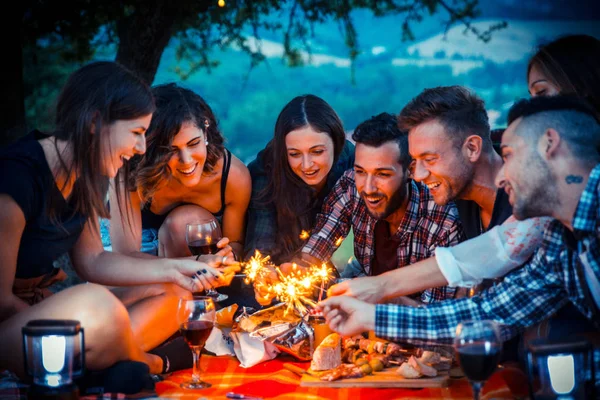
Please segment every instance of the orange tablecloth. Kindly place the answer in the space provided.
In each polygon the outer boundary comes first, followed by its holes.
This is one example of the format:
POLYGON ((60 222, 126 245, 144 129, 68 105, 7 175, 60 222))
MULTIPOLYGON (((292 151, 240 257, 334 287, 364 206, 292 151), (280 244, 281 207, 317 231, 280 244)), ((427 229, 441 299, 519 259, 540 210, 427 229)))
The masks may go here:
MULTIPOLYGON (((383 399, 387 400, 403 398, 469 399, 473 398, 469 384, 464 378, 451 380, 448 388, 396 389, 353 388, 349 389, 300 387, 300 377, 283 368, 283 363, 290 362, 304 369, 308 368, 308 363, 297 363, 294 359, 281 356, 273 360, 259 364, 251 368, 242 368, 235 357, 219 357, 202 355, 202 379, 212 384, 212 388, 200 390, 185 390, 180 388, 178 384, 191 378, 191 369, 180 371, 171 375, 164 381, 157 383, 156 392, 161 398, 186 399, 225 399, 226 392, 232 392, 269 399, 346 399, 350 400, 361 399, 383 399)), ((506 378, 511 378, 511 373, 505 370, 495 373, 487 383, 483 392, 482 399, 513 399, 517 396, 526 395, 526 383, 519 378, 513 379, 510 390, 506 378)))

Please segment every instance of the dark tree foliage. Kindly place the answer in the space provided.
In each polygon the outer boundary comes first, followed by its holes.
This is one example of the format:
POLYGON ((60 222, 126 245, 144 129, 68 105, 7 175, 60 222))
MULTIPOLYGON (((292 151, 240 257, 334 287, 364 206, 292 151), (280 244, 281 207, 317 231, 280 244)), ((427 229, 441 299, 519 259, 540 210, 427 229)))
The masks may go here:
POLYGON ((164 49, 173 39, 177 45, 178 74, 183 80, 203 67, 209 70, 219 64, 218 60, 211 58, 211 50, 236 46, 249 54, 249 69, 266 59, 258 47, 247 40, 249 35, 260 38, 260 32, 281 32, 284 48, 284 59, 288 66, 298 66, 304 63, 302 51, 310 52, 309 40, 314 36, 314 28, 317 24, 333 21, 338 23, 352 61, 360 56, 359 36, 351 16, 354 10, 369 10, 376 16, 397 15, 402 29, 402 40, 414 40, 410 27, 428 16, 441 11, 448 15, 447 27, 458 21, 484 41, 489 40, 489 33, 502 26, 492 26, 488 32, 476 32, 469 22, 478 15, 477 0, 227 0, 221 2, 214 0, 154 0, 150 2, 142 0, 31 0, 26 2, 12 15, 18 26, 7 33, 12 41, 21 45, 7 48, 12 67, 6 79, 8 93, 3 100, 3 110, 0 143, 8 143, 25 132, 25 120, 24 99, 39 91, 45 95, 57 90, 55 86, 46 84, 47 80, 55 84, 66 66, 81 63, 90 59, 98 45, 118 44, 116 60, 133 70, 149 83, 153 82, 164 49))

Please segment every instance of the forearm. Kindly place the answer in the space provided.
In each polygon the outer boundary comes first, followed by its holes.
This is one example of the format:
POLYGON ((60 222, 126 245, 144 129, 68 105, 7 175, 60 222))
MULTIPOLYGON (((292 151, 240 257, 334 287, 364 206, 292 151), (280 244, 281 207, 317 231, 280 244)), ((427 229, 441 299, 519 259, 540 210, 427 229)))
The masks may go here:
POLYGON ((161 258, 150 255, 135 257, 130 256, 107 251, 103 251, 88 262, 83 266, 74 265, 78 272, 88 281, 104 285, 115 286, 124 286, 157 283, 168 283, 173 281, 174 260, 161 258))
POLYGON ((446 286, 448 282, 440 270, 435 258, 432 257, 414 264, 381 274, 377 277, 381 282, 382 290, 384 294, 384 299, 390 299, 401 296, 409 295, 433 287, 446 286))

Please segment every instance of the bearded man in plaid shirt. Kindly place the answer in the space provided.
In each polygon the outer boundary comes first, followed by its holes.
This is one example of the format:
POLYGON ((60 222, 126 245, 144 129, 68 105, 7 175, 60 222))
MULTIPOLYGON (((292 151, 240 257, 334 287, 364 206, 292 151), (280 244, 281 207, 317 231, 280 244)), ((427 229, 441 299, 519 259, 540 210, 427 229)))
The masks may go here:
MULTIPOLYGON (((331 328, 345 336, 373 329, 377 336, 393 340, 415 339, 449 342, 453 339, 456 325, 462 321, 491 319, 503 324, 504 340, 529 327, 548 318, 570 301, 590 322, 592 334, 597 336, 600 329, 600 177, 600 125, 595 118, 595 111, 581 100, 563 96, 558 97, 538 97, 516 103, 509 112, 509 125, 502 138, 502 153, 505 163, 496 180, 497 185, 504 188, 513 207, 513 214, 519 219, 541 216, 551 216, 556 219, 546 229, 540 249, 528 264, 506 276, 503 282, 473 297, 453 300, 420 308, 384 304, 372 305, 347 296, 331 297, 320 304, 331 328)), ((595 351, 596 381, 600 383, 600 353, 595 351)))
MULTIPOLYGON (((432 256, 437 246, 451 246, 465 239, 455 206, 451 203, 445 206, 437 205, 426 186, 410 179, 408 169, 411 159, 408 150, 408 134, 399 130, 396 117, 386 112, 361 123, 355 130, 352 137, 356 143, 354 169, 347 171, 338 181, 324 202, 311 236, 302 250, 301 259, 317 265, 329 259, 352 227, 354 235, 354 253, 365 275, 377 275, 392 269, 399 268, 432 256)), ((420 302, 429 303, 454 297, 455 288, 445 286, 426 290, 420 294, 420 302)), ((262 294, 258 291, 256 299, 263 303, 262 294)), ((285 274, 286 265, 281 267, 285 274)))

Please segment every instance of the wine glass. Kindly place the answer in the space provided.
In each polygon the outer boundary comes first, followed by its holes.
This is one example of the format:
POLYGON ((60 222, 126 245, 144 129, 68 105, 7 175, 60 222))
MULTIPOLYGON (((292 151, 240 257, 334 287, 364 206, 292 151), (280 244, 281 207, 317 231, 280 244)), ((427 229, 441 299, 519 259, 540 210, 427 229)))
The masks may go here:
POLYGON ((210 383, 205 382, 200 379, 200 366, 201 352, 213 328, 215 320, 215 306, 212 298, 207 296, 193 296, 192 299, 181 298, 179 301, 177 317, 181 334, 193 353, 193 369, 191 381, 181 383, 179 386, 185 389, 199 389, 211 387, 210 383))
POLYGON ((487 320, 473 320, 471 321, 465 321, 457 325, 454 343, 455 350, 458 354, 460 366, 470 382, 473 390, 473 399, 478 400, 482 389, 486 381, 496 369, 500 359, 502 344, 500 337, 500 329, 498 325, 495 321, 487 320))
MULTIPOLYGON (((196 258, 198 261, 199 256, 203 254, 214 254, 218 252, 217 243, 222 237, 221 230, 216 220, 212 219, 203 219, 186 225, 186 240, 188 247, 192 254, 197 256, 196 258)), ((228 299, 228 295, 217 292, 215 289, 211 288, 206 290, 206 295, 212 297, 216 303, 228 299)))

